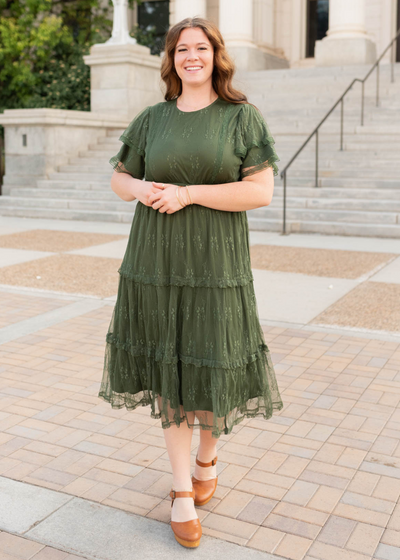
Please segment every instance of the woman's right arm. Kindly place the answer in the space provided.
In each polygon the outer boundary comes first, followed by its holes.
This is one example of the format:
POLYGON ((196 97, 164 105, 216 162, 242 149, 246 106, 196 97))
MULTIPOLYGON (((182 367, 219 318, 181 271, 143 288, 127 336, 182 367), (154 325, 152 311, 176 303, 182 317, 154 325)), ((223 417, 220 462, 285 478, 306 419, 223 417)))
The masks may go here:
POLYGON ((153 191, 152 181, 145 181, 133 177, 129 174, 124 172, 118 172, 114 170, 111 179, 111 188, 122 200, 130 202, 136 199, 148 206, 148 197, 153 191))

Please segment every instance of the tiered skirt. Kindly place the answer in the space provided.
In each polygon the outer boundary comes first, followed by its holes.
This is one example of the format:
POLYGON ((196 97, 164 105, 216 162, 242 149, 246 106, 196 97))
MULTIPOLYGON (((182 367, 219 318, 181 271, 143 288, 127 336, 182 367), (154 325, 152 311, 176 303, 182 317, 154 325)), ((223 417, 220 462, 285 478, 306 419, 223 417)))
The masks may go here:
POLYGON ((212 430, 212 436, 218 438, 222 433, 229 434, 234 426, 246 417, 263 416, 266 420, 283 407, 270 354, 259 320, 250 262, 247 213, 218 211, 197 205, 189 206, 173 214, 161 213, 138 202, 124 258, 121 265, 117 298, 106 338, 103 376, 99 396, 116 408, 134 409, 139 406, 150 405, 152 418, 160 419, 163 429, 184 422, 191 426, 212 430))

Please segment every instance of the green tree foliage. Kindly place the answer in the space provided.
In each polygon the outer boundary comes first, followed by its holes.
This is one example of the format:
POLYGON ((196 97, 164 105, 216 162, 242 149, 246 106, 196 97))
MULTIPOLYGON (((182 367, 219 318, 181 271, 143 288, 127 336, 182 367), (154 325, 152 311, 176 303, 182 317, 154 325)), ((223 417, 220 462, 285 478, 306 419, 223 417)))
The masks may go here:
MULTIPOLYGON (((103 6, 100 0, 0 0, 0 112, 7 108, 28 108, 47 107, 80 110, 90 110, 90 68, 83 62, 83 55, 88 54, 92 44, 105 42, 110 36, 112 29, 112 1, 108 0, 108 6, 103 6)), ((145 45, 150 39, 137 29, 137 41, 145 45)), ((129 0, 129 5, 140 4, 142 0, 129 0)))

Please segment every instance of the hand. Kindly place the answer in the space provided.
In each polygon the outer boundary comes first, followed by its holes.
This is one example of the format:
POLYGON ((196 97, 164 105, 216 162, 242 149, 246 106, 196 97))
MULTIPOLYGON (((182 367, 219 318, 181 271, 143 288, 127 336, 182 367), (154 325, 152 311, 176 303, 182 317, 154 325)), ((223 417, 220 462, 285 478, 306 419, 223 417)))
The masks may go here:
POLYGON ((140 181, 140 183, 135 191, 135 198, 139 201, 146 206, 151 206, 151 203, 149 203, 149 196, 162 190, 161 183, 159 187, 155 187, 152 182, 146 181, 140 181))
MULTIPOLYGON (((156 210, 158 209, 161 213, 171 214, 182 209, 182 207, 176 195, 176 190, 178 186, 173 184, 165 184, 153 181, 152 184, 158 190, 152 194, 150 194, 148 200, 150 205, 156 210)), ((183 189, 180 189, 179 195, 185 207, 187 204, 187 200, 183 193, 183 189)))

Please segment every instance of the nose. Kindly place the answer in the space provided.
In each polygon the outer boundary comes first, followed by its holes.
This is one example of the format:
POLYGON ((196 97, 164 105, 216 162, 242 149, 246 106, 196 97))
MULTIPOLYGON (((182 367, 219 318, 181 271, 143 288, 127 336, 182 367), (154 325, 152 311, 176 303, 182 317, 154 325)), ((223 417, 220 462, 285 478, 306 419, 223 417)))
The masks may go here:
POLYGON ((196 52, 193 53, 189 52, 187 58, 190 60, 196 59, 197 61, 198 57, 198 56, 196 52))

